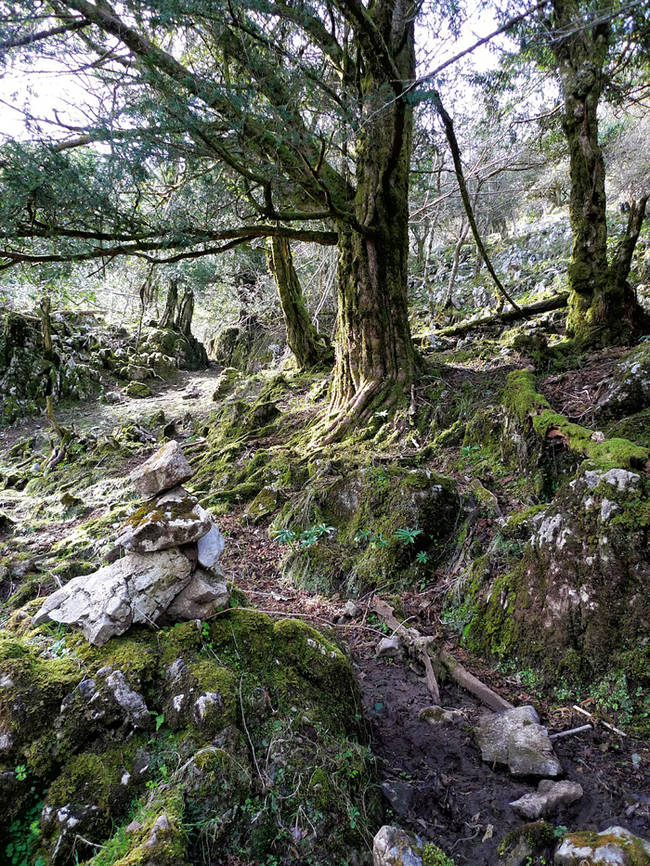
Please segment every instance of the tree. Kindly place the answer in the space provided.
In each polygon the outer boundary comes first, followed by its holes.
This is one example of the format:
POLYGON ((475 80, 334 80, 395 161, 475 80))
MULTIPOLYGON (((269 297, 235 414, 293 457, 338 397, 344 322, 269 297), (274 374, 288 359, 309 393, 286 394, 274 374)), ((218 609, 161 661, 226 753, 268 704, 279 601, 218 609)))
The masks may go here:
POLYGON ((569 211, 574 240, 568 272, 568 286, 570 291, 567 333, 582 343, 599 343, 603 345, 627 342, 649 324, 627 280, 634 250, 645 215, 648 193, 630 204, 627 226, 612 256, 608 256, 605 181, 605 166, 598 130, 598 107, 610 74, 608 63, 614 39, 612 18, 617 11, 613 2, 585 9, 579 0, 553 0, 552 49, 558 68, 563 104, 562 126, 569 147, 571 188, 569 211))
MULTIPOLYGON (((415 367, 407 314, 408 177, 412 132, 412 107, 408 92, 415 76, 414 37, 415 7, 407 0, 380 0, 367 7, 357 0, 316 3, 263 0, 248 3, 128 2, 116 10, 107 1, 65 0, 50 5, 50 20, 23 17, 23 27, 5 34, 3 48, 37 46, 59 39, 88 69, 91 63, 119 102, 103 105, 103 119, 48 149, 47 160, 59 159, 69 167, 68 149, 108 140, 112 149, 140 157, 139 167, 146 172, 153 159, 171 152, 198 173, 200 166, 226 166, 239 198, 248 204, 247 220, 236 227, 222 226, 215 214, 170 230, 158 209, 141 218, 127 218, 121 201, 120 218, 82 227, 84 208, 76 207, 76 222, 53 207, 49 221, 31 217, 26 201, 13 233, 37 241, 35 252, 6 245, 4 261, 51 261, 66 255, 81 260, 127 254, 155 257, 159 250, 175 251, 158 259, 203 254, 218 241, 222 248, 256 237, 282 237, 338 244, 338 324, 327 437, 338 437, 352 418, 366 416, 375 400, 394 400, 409 387, 415 367), (50 236, 65 237, 68 249, 52 253, 38 250, 50 236)), ((85 213, 94 213, 94 204, 85 200, 85 213)))
POLYGON ((306 307, 299 279, 295 269, 289 241, 282 237, 274 237, 269 240, 268 256, 269 268, 274 278, 279 296, 287 334, 287 342, 301 369, 308 369, 332 359, 331 347, 327 337, 319 333, 312 322, 306 307))

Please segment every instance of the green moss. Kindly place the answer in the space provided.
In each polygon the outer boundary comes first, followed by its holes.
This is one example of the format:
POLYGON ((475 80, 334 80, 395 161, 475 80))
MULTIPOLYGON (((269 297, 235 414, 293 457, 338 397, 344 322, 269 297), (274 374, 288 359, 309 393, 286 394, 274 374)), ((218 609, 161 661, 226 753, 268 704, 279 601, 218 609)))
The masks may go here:
POLYGON ((529 850, 529 854, 541 853, 546 849, 554 846, 557 841, 553 826, 544 821, 536 821, 516 828, 508 832, 499 845, 497 851, 500 858, 504 858, 511 853, 523 842, 529 850))
POLYGON ((508 376, 507 384, 503 396, 503 402, 507 411, 513 415, 524 430, 529 424, 542 441, 546 441, 550 433, 566 445, 569 451, 577 456, 591 460, 597 468, 604 470, 617 467, 632 468, 644 466, 650 457, 650 450, 625 439, 613 439, 602 442, 592 439, 593 431, 568 421, 566 417, 554 411, 546 398, 536 392, 534 375, 527 370, 512 371, 508 376))
POLYGON ((423 846, 422 853, 422 862, 423 866, 454 866, 454 860, 449 857, 445 852, 436 845, 432 843, 427 843, 423 846))
POLYGON ((625 852, 627 862, 632 866, 650 866, 650 855, 639 838, 631 834, 627 836, 620 836, 606 832, 600 833, 588 831, 567 834, 564 838, 579 848, 591 848, 595 857, 594 863, 600 860, 599 849, 618 848, 625 852))

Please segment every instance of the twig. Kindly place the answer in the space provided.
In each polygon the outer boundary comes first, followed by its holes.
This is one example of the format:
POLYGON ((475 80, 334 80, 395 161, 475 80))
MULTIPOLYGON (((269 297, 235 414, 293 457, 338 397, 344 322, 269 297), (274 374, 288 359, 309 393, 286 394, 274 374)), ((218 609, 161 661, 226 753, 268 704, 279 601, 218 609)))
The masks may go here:
POLYGON ((574 710, 591 719, 592 719, 618 735, 624 737, 629 736, 624 732, 616 727, 604 721, 599 719, 589 712, 583 708, 573 704, 573 710, 574 710))
POLYGON ((560 739, 578 734, 589 731, 593 731, 593 727, 590 723, 585 725, 579 726, 568 730, 554 733, 549 735, 550 740, 560 739))

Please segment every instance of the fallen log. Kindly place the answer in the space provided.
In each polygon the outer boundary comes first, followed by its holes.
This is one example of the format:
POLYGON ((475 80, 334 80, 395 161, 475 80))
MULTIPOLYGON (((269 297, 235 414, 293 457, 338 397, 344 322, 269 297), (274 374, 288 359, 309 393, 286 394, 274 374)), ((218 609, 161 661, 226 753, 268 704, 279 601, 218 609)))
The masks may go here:
POLYGON ((432 336, 456 336, 486 325, 505 324, 510 322, 567 307, 569 293, 562 293, 521 307, 517 310, 513 309, 468 321, 460 322, 454 325, 434 331, 432 336))
POLYGON ((484 705, 496 712, 512 709, 513 705, 500 696, 468 671, 457 659, 444 649, 436 650, 433 638, 423 636, 414 628, 409 629, 397 620, 391 607, 383 599, 375 598, 373 602, 373 608, 392 630, 402 638, 409 649, 424 665, 428 687, 435 705, 440 706, 440 696, 438 683, 434 670, 434 664, 443 667, 457 684, 475 696, 484 705))

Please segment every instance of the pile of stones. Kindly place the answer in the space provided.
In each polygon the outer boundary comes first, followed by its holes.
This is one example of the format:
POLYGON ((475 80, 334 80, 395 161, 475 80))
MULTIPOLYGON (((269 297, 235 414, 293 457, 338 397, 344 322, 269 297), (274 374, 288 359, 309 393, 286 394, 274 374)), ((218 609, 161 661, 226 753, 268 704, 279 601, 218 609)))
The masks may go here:
POLYGON ((91 644, 102 647, 110 638, 124 633, 133 625, 208 618, 229 604, 229 593, 218 562, 226 542, 208 513, 182 485, 193 475, 192 470, 177 441, 171 440, 141 466, 131 472, 130 477, 136 489, 147 501, 124 522, 108 557, 109 563, 91 574, 74 578, 47 598, 33 620, 35 626, 50 621, 78 626, 91 644))

